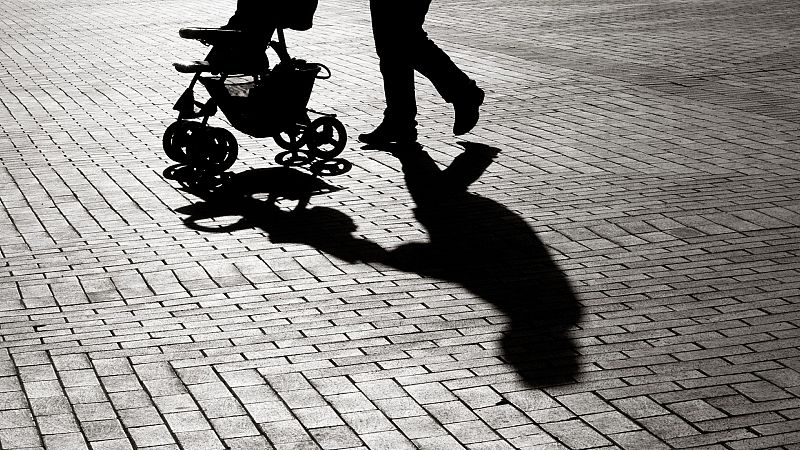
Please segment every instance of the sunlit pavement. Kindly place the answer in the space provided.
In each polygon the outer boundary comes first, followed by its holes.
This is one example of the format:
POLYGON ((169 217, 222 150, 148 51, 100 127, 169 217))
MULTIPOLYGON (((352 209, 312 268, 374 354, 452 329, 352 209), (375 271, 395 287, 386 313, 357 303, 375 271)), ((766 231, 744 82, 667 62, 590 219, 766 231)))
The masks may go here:
POLYGON ((173 70, 172 61, 202 59, 207 49, 176 34, 181 26, 220 26, 235 9, 234 0, 69 0, 57 1, 3 0, 0 13, 0 449, 312 449, 702 448, 713 449, 800 448, 800 10, 794 0, 568 1, 434 0, 426 30, 488 93, 477 129, 459 138, 451 134, 453 111, 424 79, 418 78, 420 150, 398 148, 394 153, 361 148, 354 137, 380 123, 383 97, 365 0, 322 0, 312 31, 286 33, 291 55, 329 66, 334 76, 316 83, 310 108, 337 114, 351 136, 342 157, 354 165, 348 173, 326 178, 303 215, 269 209, 265 190, 281 190, 272 139, 255 139, 231 128, 219 114, 209 123, 232 130, 240 146, 232 177, 255 189, 252 197, 187 189, 162 174, 172 163, 162 151, 162 134, 177 115, 171 108, 192 77, 173 70))

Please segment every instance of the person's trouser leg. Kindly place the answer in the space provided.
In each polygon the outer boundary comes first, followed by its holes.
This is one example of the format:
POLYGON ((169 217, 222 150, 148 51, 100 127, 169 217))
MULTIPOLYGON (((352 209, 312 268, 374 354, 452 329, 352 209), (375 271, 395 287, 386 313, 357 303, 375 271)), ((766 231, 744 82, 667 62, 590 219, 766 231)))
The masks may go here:
POLYGON ((414 53, 413 68, 430 80, 441 96, 447 103, 453 103, 457 101, 475 87, 475 82, 458 67, 442 49, 427 37, 413 44, 414 53))
POLYGON ((384 122, 395 123, 402 127, 415 126, 417 113, 414 83, 415 70, 430 80, 444 100, 455 105, 456 115, 455 134, 461 134, 473 127, 478 117, 478 108, 483 99, 483 92, 427 35, 422 26, 432 0, 405 0, 401 2, 386 0, 370 0, 370 6, 375 44, 380 61, 380 69, 383 80, 386 103, 384 122))
POLYGON ((399 2, 384 0, 371 0, 370 7, 375 45, 379 59, 386 104, 383 120, 403 126, 415 125, 416 105, 414 82, 413 43, 418 41, 420 33, 424 37, 422 25, 427 7, 421 10, 419 4, 428 2, 424 0, 406 0, 399 2))

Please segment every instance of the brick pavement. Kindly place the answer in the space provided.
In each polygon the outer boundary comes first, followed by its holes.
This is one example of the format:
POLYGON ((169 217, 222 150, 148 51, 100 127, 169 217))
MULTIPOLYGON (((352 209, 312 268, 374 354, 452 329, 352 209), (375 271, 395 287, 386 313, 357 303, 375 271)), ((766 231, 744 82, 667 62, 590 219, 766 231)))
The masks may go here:
MULTIPOLYGON (((422 80, 419 90, 422 154, 402 159, 351 144, 343 155, 355 165, 352 172, 326 180, 340 189, 316 195, 302 220, 258 211, 259 200, 241 206, 194 196, 160 174, 169 163, 161 149, 161 134, 174 117, 171 106, 189 79, 171 69, 171 61, 203 57, 203 47, 176 37, 180 26, 218 26, 234 9, 231 1, 4 0, 0 40, 0 448, 97 449, 289 449, 705 448, 710 449, 800 448, 799 184, 800 180, 800 12, 792 0, 564 1, 436 0, 428 19, 429 32, 488 92, 480 126, 465 139, 500 151, 468 194, 456 193, 433 209, 426 207, 452 160, 474 164, 450 134, 452 112, 422 80)), ((335 77, 316 86, 311 107, 337 112, 352 136, 368 129, 380 118, 382 99, 365 1, 323 0, 312 31, 287 35, 293 54, 328 64, 335 77)), ((236 133, 242 149, 234 173, 274 166, 275 144, 236 133)))

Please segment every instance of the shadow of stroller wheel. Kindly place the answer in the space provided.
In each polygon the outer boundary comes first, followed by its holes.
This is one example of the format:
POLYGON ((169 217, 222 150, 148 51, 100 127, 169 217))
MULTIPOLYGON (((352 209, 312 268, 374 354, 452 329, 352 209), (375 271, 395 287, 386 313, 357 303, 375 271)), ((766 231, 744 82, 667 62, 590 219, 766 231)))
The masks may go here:
POLYGON ((340 154, 344 149, 347 139, 346 129, 340 121, 334 117, 330 116, 324 116, 316 119, 311 122, 304 133, 304 137, 306 141, 310 153, 315 157, 325 160, 329 160, 334 158, 340 154))
POLYGON ((311 162, 313 158, 309 153, 301 150, 287 150, 276 155, 275 160, 278 164, 288 167, 293 167, 305 165, 311 162))
POLYGON ((328 160, 320 160, 313 163, 309 169, 313 174, 320 176, 331 176, 340 175, 345 173, 352 169, 352 163, 342 158, 336 158, 328 160))
POLYGON ((178 180, 181 169, 186 166, 182 164, 175 164, 168 167, 162 172, 162 176, 167 179, 172 180, 178 180))
POLYGON ((187 183, 193 183, 202 176, 202 171, 194 167, 181 164, 176 164, 167 168, 163 172, 163 176, 168 179, 177 181, 181 184, 187 183))
POLYGON ((192 143, 194 136, 199 132, 202 127, 201 123, 190 121, 180 120, 169 125, 165 131, 162 141, 163 148, 167 156, 174 161, 180 163, 186 163, 188 160, 187 150, 192 143))

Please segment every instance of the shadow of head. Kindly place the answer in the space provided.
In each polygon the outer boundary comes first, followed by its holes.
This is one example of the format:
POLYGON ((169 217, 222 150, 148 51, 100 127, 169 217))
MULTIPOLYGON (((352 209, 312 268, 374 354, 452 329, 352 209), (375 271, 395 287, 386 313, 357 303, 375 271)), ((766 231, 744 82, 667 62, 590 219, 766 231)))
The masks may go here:
POLYGON ((457 156, 449 166, 442 168, 420 147, 393 148, 392 154, 400 160, 408 189, 416 204, 415 216, 429 234, 430 243, 402 245, 390 253, 393 265, 414 272, 459 283, 503 312, 509 323, 502 342, 503 357, 512 364, 526 381, 534 385, 550 385, 572 381, 577 371, 577 354, 569 333, 579 320, 579 304, 567 279, 552 259, 547 249, 523 218, 496 201, 467 192, 467 187, 480 178, 498 153, 497 149, 486 145, 464 142, 465 152, 457 156))

